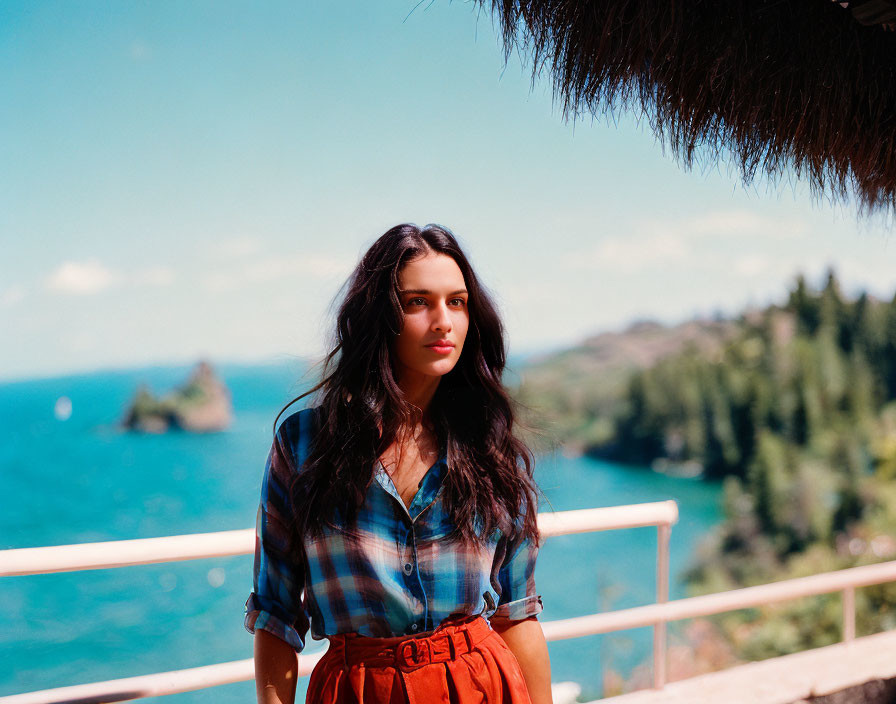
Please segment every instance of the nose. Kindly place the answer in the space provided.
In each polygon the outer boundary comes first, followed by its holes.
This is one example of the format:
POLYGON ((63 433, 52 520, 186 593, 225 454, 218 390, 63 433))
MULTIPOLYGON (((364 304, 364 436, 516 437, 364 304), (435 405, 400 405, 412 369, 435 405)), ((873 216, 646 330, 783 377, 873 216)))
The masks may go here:
POLYGON ((444 304, 440 304, 434 308, 435 313, 432 323, 432 331, 446 332, 450 331, 452 326, 450 317, 447 306, 444 304))

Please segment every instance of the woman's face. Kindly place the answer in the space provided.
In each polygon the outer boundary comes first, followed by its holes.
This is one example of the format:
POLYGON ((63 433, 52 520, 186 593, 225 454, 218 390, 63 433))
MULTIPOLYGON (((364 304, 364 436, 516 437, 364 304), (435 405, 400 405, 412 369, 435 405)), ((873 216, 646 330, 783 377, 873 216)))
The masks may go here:
POLYGON ((469 325, 468 298, 464 277, 456 262, 445 254, 431 253, 409 262, 399 271, 399 296, 403 312, 403 322, 400 334, 393 339, 399 378, 410 372, 431 376, 443 376, 455 366, 461 353, 469 325))

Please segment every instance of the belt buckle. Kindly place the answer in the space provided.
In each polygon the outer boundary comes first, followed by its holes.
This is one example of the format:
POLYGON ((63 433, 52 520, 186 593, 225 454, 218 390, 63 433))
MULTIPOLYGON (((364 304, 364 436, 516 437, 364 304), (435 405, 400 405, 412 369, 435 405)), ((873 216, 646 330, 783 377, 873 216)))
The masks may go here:
POLYGON ((428 642, 424 640, 420 640, 410 639, 399 644, 396 654, 397 664, 400 669, 406 671, 412 670, 431 662, 432 653, 428 642))

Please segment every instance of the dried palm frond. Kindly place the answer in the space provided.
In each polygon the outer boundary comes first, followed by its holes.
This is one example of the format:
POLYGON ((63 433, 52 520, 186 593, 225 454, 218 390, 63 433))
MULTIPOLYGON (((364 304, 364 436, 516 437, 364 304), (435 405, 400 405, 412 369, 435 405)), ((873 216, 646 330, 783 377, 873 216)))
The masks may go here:
POLYGON ((633 110, 647 118, 656 135, 688 169, 705 159, 712 163, 731 156, 748 184, 760 170, 776 180, 790 169, 808 179, 814 195, 846 199, 853 192, 867 211, 896 206, 896 33, 858 23, 847 7, 825 0, 494 0, 476 0, 490 8, 502 30, 507 55, 517 48, 533 60, 533 79, 547 68, 565 118, 633 110))

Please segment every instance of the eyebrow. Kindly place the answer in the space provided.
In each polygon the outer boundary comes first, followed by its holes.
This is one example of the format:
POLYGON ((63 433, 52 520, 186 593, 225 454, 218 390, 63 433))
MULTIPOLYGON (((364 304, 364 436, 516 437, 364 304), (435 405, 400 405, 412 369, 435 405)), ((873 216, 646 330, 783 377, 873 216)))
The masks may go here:
MULTIPOLYGON (((426 289, 406 289, 404 290, 399 290, 399 293, 403 295, 406 294, 415 294, 430 295, 434 292, 426 289)), ((447 295, 452 296, 460 294, 468 294, 468 291, 465 289, 461 289, 452 292, 447 295)))

